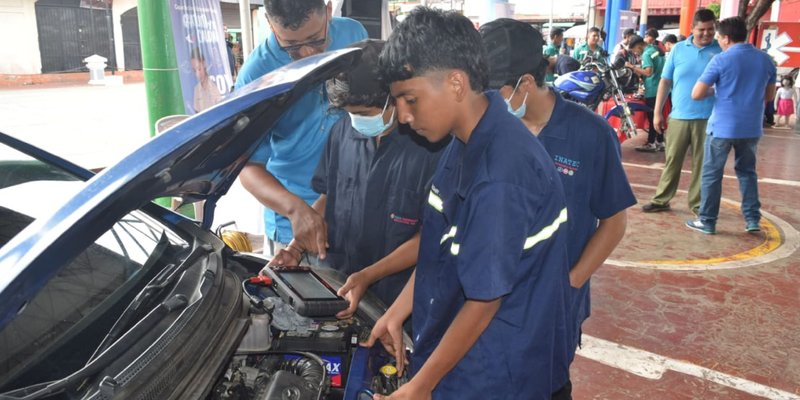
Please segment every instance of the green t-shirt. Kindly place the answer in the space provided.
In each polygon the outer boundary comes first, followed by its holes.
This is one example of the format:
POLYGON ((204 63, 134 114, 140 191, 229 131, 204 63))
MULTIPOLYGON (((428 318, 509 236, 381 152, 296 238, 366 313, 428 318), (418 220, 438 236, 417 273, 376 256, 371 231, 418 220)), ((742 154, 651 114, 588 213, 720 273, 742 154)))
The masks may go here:
POLYGON ((645 92, 645 98, 652 98, 656 97, 659 84, 665 62, 665 57, 654 44, 650 44, 645 49, 642 56, 642 69, 652 68, 653 72, 650 76, 645 78, 644 82, 645 92))
MULTIPOLYGON (((544 57, 548 59, 551 57, 557 56, 559 53, 559 48, 552 43, 551 42, 548 46, 544 47, 543 52, 544 57)), ((555 80, 555 76, 552 71, 547 71, 545 78, 545 82, 552 82, 555 80)))
POLYGON ((601 46, 597 45, 595 50, 593 51, 590 49, 588 44, 584 43, 573 50, 572 57, 576 59, 577 61, 582 62, 584 58, 588 55, 595 59, 602 59, 604 51, 601 46))

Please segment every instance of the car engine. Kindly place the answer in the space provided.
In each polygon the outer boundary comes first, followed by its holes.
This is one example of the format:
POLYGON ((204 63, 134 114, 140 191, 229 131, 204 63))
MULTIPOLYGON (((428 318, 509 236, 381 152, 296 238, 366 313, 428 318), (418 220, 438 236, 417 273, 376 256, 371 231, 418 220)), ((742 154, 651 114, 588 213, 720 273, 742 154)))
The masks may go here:
POLYGON ((358 316, 344 320, 337 320, 333 315, 308 317, 296 312, 297 304, 281 294, 280 285, 259 275, 242 282, 243 294, 250 304, 250 326, 223 373, 214 385, 208 398, 215 400, 366 400, 372 398, 373 393, 390 394, 406 381, 406 377, 398 377, 392 358, 379 346, 364 348, 357 344, 369 335, 373 321, 368 322, 358 316))

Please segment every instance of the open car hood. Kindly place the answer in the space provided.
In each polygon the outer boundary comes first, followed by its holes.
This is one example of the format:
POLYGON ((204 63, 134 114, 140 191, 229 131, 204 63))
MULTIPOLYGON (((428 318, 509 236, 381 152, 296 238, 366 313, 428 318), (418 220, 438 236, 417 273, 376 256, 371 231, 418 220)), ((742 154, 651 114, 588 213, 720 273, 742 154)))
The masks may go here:
POLYGON ((361 54, 359 49, 348 49, 325 53, 298 61, 270 73, 234 93, 223 102, 172 127, 119 162, 88 180, 84 188, 50 214, 34 221, 0 250, 0 330, 64 264, 58 260, 69 259, 80 251, 80 245, 94 241, 93 233, 106 228, 123 215, 159 197, 180 196, 189 201, 206 200, 204 227, 210 226, 216 201, 225 194, 266 133, 290 106, 311 88, 351 66, 361 54))

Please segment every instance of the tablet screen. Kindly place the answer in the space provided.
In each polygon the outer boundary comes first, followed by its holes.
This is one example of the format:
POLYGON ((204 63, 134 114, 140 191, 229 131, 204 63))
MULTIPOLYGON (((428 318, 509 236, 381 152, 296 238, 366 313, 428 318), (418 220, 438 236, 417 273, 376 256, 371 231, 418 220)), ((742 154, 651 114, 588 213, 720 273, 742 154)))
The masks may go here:
POLYGON ((309 273, 297 272, 280 272, 280 277, 293 288, 296 293, 303 299, 337 299, 337 296, 333 293, 316 278, 316 277, 309 273))

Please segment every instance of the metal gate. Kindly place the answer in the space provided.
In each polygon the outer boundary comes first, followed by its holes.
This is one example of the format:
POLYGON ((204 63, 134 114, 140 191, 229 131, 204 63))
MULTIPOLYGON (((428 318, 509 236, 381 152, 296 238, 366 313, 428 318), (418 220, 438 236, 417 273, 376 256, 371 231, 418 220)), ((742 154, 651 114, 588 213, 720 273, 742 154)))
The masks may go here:
POLYGON ((107 58, 108 68, 116 69, 111 12, 109 8, 85 8, 79 6, 79 1, 61 0, 38 0, 35 6, 40 51, 42 63, 42 73, 73 72, 86 71, 83 59, 94 54, 107 58))
POLYGON ((143 70, 142 66, 141 43, 139 33, 138 12, 138 8, 135 7, 121 14, 121 26, 123 41, 124 62, 126 70, 143 70))

